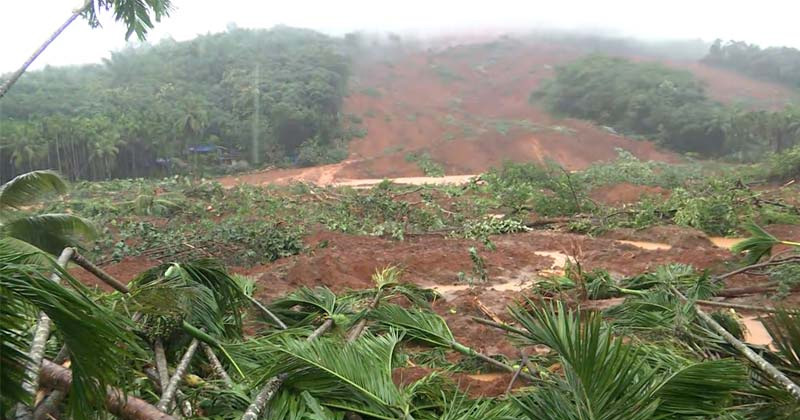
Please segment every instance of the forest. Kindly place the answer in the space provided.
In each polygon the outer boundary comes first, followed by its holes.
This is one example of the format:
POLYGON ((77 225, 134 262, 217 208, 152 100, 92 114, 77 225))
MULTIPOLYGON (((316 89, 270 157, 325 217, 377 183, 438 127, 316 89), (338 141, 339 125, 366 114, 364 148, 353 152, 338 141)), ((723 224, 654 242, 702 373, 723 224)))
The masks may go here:
POLYGON ((202 36, 187 42, 166 41, 116 52, 101 64, 66 67, 49 67, 25 75, 3 100, 0 123, 0 181, 33 169, 53 168, 71 179, 99 179, 164 175, 178 171, 183 173, 201 163, 223 163, 237 165, 286 164, 313 165, 343 158, 349 133, 340 120, 340 112, 350 70, 349 58, 339 40, 308 30, 279 27, 269 30, 251 30, 232 27, 227 32, 202 36))
POLYGON ((770 151, 779 153, 800 143, 800 108, 790 104, 780 111, 750 110, 734 105, 724 105, 709 99, 702 84, 689 71, 673 69, 659 63, 637 63, 623 58, 600 55, 592 55, 558 67, 555 78, 547 81, 531 95, 531 100, 541 100, 553 111, 567 116, 593 120, 625 133, 659 141, 663 146, 677 151, 695 153, 704 157, 737 157, 744 160, 758 159, 770 151))
POLYGON ((800 87, 800 50, 789 47, 774 47, 762 48, 757 45, 741 41, 729 41, 724 43, 720 38, 713 43, 703 61, 712 65, 733 69, 755 77, 786 84, 795 87, 800 87))

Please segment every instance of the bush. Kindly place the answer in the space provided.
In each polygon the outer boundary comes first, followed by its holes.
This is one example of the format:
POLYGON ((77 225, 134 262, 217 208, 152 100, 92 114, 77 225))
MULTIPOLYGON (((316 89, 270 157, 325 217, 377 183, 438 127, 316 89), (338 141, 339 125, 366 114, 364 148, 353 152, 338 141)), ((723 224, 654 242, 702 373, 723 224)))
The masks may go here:
POLYGON ((771 155, 766 161, 766 173, 767 177, 773 180, 784 181, 800 178, 800 144, 781 153, 771 155))
POLYGON ((586 185, 577 178, 556 164, 551 162, 546 165, 507 163, 500 169, 492 169, 481 177, 487 182, 487 188, 499 206, 511 208, 512 212, 532 210, 539 214, 544 216, 574 214, 584 211, 592 206, 586 195, 586 185))

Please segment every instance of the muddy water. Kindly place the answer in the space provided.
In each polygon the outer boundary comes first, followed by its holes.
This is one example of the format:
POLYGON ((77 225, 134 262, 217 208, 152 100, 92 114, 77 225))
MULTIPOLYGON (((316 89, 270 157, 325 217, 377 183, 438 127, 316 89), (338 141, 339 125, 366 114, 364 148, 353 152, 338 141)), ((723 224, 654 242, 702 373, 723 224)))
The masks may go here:
POLYGON ((466 375, 468 378, 479 381, 484 382, 493 382, 499 379, 504 377, 504 374, 498 373, 485 373, 483 374, 470 374, 466 375))
POLYGON ((634 246, 641 249, 648 250, 669 250, 673 247, 668 244, 652 242, 633 241, 627 240, 617 240, 616 242, 620 243, 634 246))
POLYGON ((730 249, 736 244, 744 240, 744 238, 738 238, 716 237, 709 237, 709 240, 716 246, 720 248, 726 249, 730 249))
MULTIPOLYGON (((562 252, 554 251, 539 251, 534 254, 552 258, 554 261, 549 269, 519 273, 512 278, 504 278, 505 282, 494 284, 486 284, 485 287, 498 291, 507 292, 522 291, 539 281, 542 276, 557 275, 562 275, 567 262, 571 258, 562 252)), ((448 285, 435 285, 430 287, 440 293, 445 300, 449 300, 456 293, 461 291, 468 290, 471 286, 467 284, 452 284, 448 285)), ((479 283, 474 286, 484 285, 479 283)))
POLYGON ((742 318, 742 322, 746 328, 745 338, 745 342, 756 345, 770 346, 773 340, 762 323, 758 319, 756 316, 748 316, 742 318))
MULTIPOLYGON (((388 180, 398 184, 417 185, 459 185, 467 183, 478 175, 451 175, 453 176, 433 177, 408 177, 392 178, 388 180)), ((335 186, 365 187, 377 185, 384 181, 384 179, 359 179, 355 180, 345 180, 331 184, 335 186)))

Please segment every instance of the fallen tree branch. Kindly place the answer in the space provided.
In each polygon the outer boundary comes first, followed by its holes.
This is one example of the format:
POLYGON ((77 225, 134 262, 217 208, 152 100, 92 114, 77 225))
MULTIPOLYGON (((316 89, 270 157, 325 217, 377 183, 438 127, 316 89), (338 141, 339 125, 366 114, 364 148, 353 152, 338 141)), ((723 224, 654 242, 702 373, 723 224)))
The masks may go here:
POLYGON ((251 303, 253 303, 257 307, 276 323, 281 329, 287 329, 286 324, 281 320, 271 311, 267 308, 260 302, 251 296, 247 296, 251 303))
POLYGON ((769 282, 758 285, 749 286, 738 288, 734 288, 724 289, 716 293, 715 296, 720 297, 737 297, 747 295, 757 294, 771 291, 776 290, 779 286, 779 282, 775 281, 773 282, 769 282))
POLYGON ((515 382, 520 375, 522 371, 528 364, 528 359, 525 353, 521 351, 521 361, 519 367, 512 377, 504 393, 508 395, 511 391, 515 382))
POLYGON ((505 331, 517 334, 522 335, 526 334, 526 332, 520 329, 514 327, 508 324, 493 321, 482 318, 476 317, 471 317, 471 320, 480 324, 481 324, 501 329, 505 331))
MULTIPOLYGON (((693 311, 719 335, 741 353, 760 370, 776 382, 782 386, 796 399, 800 402, 800 387, 789 379, 786 375, 753 351, 745 344, 736 338, 723 327, 707 314, 700 309, 696 304, 692 304, 693 311)), ((673 293, 685 302, 689 302, 687 298, 678 290, 674 286, 670 286, 673 293)))
MULTIPOLYGON (((145 401, 129 395, 115 388, 109 387, 107 391, 105 406, 108 412, 124 420, 175 420, 172 416, 161 411, 145 401)), ((72 372, 68 369, 63 367, 48 360, 42 360, 42 367, 39 379, 43 385, 64 392, 68 392, 72 384, 72 372)))
POLYGON ((198 339, 192 339, 192 340, 188 348, 182 357, 173 375, 164 389, 160 400, 157 406, 158 409, 166 412, 169 408, 174 400, 177 389, 186 372, 199 344, 198 339))
POLYGON ((792 262, 800 262, 800 256, 793 256, 785 258, 779 259, 772 258, 767 261, 760 263, 749 265, 727 273, 713 277, 713 281, 717 282, 725 279, 729 277, 749 271, 770 266, 780 265, 792 262))

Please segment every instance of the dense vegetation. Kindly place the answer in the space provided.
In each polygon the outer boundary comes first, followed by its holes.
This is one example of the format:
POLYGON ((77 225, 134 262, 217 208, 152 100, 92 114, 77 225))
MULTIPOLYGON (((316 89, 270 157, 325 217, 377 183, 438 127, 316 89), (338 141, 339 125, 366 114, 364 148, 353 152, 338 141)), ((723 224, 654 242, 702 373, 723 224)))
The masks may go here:
POLYGON ((97 179, 146 176, 185 170, 198 162, 215 163, 248 161, 252 164, 314 164, 343 158, 345 140, 350 136, 341 121, 340 112, 349 72, 349 61, 338 40, 307 30, 280 27, 269 31, 231 28, 228 32, 203 36, 187 42, 163 41, 157 45, 132 48, 116 53, 102 65, 49 68, 27 74, 3 100, 0 118, 0 179, 9 179, 16 174, 38 168, 55 169, 73 179, 97 179))
POLYGON ((592 55, 557 68, 555 78, 547 82, 531 96, 533 100, 542 99, 553 111, 575 117, 593 120, 625 133, 657 140, 667 147, 678 151, 699 153, 704 156, 718 156, 737 155, 741 158, 752 159, 769 150, 779 152, 800 142, 800 109, 793 105, 781 111, 747 111, 713 102, 706 96, 703 85, 688 72, 669 68, 657 63, 635 63, 625 59, 598 55, 592 55))
POLYGON ((719 38, 713 44, 703 61, 710 64, 733 69, 755 77, 774 81, 798 88, 800 88, 800 50, 788 47, 774 47, 762 48, 756 45, 740 41, 731 41, 724 43, 719 38))

